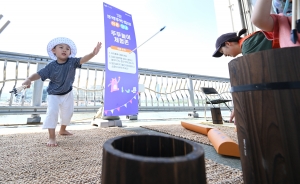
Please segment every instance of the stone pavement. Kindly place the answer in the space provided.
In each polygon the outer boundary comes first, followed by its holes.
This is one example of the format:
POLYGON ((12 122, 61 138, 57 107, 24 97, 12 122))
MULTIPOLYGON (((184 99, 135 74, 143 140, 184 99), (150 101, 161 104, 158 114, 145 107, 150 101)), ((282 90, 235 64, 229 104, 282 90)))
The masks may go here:
MULTIPOLYGON (((168 135, 166 134, 154 131, 147 129, 139 127, 141 126, 151 125, 168 124, 180 124, 181 120, 186 120, 192 122, 198 122, 202 119, 198 118, 197 119, 191 118, 176 118, 168 119, 162 118, 164 119, 145 119, 133 120, 121 119, 123 128, 130 131, 133 131, 139 134, 145 134, 168 135)), ((242 170, 241 165, 240 159, 238 158, 219 155, 212 146, 207 145, 199 143, 202 146, 205 152, 205 157, 214 161, 221 164, 228 165, 228 166, 242 170)), ((47 130, 43 130, 41 127, 41 124, 32 125, 22 124, 0 125, 0 135, 7 134, 22 133, 26 133, 43 132, 47 133, 47 130)), ((86 129, 97 128, 96 126, 91 126, 91 117, 81 120, 73 121, 69 127, 68 125, 68 130, 82 130, 86 129)), ((228 123, 228 126, 232 126, 232 123, 228 123)))

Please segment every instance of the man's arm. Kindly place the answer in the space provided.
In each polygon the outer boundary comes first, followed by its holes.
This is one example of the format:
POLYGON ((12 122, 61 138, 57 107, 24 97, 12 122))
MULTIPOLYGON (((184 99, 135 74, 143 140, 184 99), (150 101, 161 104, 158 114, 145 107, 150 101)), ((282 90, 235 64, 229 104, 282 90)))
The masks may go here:
POLYGON ((98 42, 96 46, 93 51, 94 52, 89 53, 91 54, 85 55, 85 56, 81 58, 80 63, 81 64, 85 63, 89 61, 91 59, 96 55, 97 55, 101 47, 102 43, 100 42, 98 42))
POLYGON ((268 32, 272 32, 274 23, 273 19, 270 15, 272 4, 272 0, 257 0, 254 7, 253 13, 251 19, 252 23, 257 27, 264 31, 268 32))

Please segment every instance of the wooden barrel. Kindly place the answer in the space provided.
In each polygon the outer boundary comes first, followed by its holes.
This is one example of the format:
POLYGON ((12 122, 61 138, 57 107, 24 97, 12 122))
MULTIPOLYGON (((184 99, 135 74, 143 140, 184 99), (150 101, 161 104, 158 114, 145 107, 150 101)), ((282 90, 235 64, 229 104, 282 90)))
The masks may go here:
POLYGON ((235 115, 235 120, 237 128, 239 147, 240 151, 244 182, 256 184, 261 183, 300 183, 300 47, 276 49, 266 51, 258 52, 234 59, 229 64, 229 69, 231 85, 231 90, 233 98, 235 115))
POLYGON ((169 183, 176 184, 183 184, 187 183, 192 184, 206 183, 204 152, 203 148, 198 144, 182 139, 169 136, 147 135, 129 135, 112 138, 106 141, 103 146, 103 156, 101 182, 103 184, 165 184, 169 183))

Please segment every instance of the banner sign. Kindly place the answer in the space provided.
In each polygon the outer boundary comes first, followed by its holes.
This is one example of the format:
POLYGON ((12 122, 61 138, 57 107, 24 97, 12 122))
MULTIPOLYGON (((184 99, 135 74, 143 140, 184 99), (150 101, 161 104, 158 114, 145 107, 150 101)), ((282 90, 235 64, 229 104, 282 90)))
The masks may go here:
POLYGON ((136 41, 133 23, 131 15, 110 5, 103 3, 104 13, 105 42, 105 63, 106 67, 105 76, 104 110, 104 116, 134 115, 138 115, 138 72, 137 51, 130 52, 136 48, 136 41))

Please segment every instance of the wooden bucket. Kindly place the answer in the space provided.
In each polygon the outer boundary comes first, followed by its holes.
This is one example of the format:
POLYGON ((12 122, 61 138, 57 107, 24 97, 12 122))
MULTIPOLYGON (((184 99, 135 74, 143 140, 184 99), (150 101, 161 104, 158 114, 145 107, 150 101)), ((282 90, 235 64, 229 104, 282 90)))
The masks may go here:
POLYGON ((234 107, 240 153, 244 180, 245 183, 300 183, 300 47, 276 49, 258 52, 234 59, 229 64, 229 70, 234 107))
POLYGON ((102 177, 101 175, 102 184, 149 184, 172 183, 176 184, 187 183, 191 184, 206 183, 204 152, 203 148, 198 144, 182 139, 169 136, 147 135, 131 135, 127 136, 116 137, 108 140, 104 143, 103 148, 102 177))

